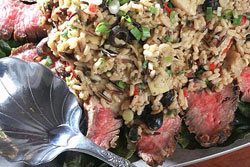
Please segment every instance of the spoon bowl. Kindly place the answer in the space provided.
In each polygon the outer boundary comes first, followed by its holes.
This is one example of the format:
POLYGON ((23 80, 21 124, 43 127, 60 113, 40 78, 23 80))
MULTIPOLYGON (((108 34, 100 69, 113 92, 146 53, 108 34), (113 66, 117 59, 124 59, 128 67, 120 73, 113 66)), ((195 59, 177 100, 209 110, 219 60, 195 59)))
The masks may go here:
POLYGON ((28 62, 15 58, 9 57, 0 59, 0 146, 0 155, 6 158, 10 161, 21 161, 29 165, 37 165, 49 162, 55 158, 61 153, 65 151, 75 151, 85 153, 93 156, 115 167, 135 167, 130 162, 98 146, 84 136, 79 129, 79 124, 82 114, 82 110, 77 101, 76 97, 69 90, 64 81, 58 78, 46 67, 38 63, 28 62))

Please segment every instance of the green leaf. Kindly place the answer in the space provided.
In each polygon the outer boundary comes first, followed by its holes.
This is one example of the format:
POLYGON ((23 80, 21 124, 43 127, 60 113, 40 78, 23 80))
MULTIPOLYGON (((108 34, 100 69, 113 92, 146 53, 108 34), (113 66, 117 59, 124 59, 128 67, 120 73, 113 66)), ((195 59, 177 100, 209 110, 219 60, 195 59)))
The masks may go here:
POLYGON ((238 106, 239 110, 241 113, 243 115, 248 118, 250 118, 250 103, 246 103, 246 102, 239 101, 238 106))
POLYGON ((179 71, 181 72, 176 73, 176 76, 180 76, 180 75, 184 74, 184 71, 179 71))
POLYGON ((1 50, 3 49, 0 48, 0 58, 6 57, 7 56, 5 52, 1 50))
POLYGON ((4 53, 5 51, 6 55, 9 55, 10 54, 12 49, 11 48, 8 43, 3 40, 0 40, 0 48, 4 53))
POLYGON ((61 34, 61 37, 66 38, 68 38, 68 30, 64 30, 61 34))
POLYGON ((241 24, 242 16, 243 15, 239 15, 238 18, 234 18, 233 21, 233 25, 238 26, 241 24))
POLYGON ((122 5, 129 2, 131 0, 120 0, 120 4, 122 5))

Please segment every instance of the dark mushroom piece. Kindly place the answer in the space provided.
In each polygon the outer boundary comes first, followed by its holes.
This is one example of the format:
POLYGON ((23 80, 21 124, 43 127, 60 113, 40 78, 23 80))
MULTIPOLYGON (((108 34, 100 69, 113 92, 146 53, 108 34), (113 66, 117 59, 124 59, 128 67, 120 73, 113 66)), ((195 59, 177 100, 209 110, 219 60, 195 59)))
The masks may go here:
POLYGON ((160 129, 163 123, 163 112, 155 113, 157 114, 152 113, 152 107, 151 109, 152 104, 149 104, 145 107, 144 112, 145 112, 144 119, 145 124, 146 124, 149 129, 154 131, 160 129))
POLYGON ((51 51, 49 47, 47 45, 48 37, 47 37, 43 39, 38 43, 37 47, 36 45, 37 52, 40 56, 44 56, 49 55, 47 54, 51 52, 51 51))
POLYGON ((126 28, 119 25, 118 25, 114 27, 113 27, 110 33, 108 40, 111 45, 115 47, 120 48, 124 47, 128 42, 130 39, 128 28, 127 30, 126 28))
POLYGON ((128 137, 131 142, 137 142, 138 140, 138 136, 139 138, 138 133, 138 129, 139 125, 135 124, 134 123, 129 131, 128 137))

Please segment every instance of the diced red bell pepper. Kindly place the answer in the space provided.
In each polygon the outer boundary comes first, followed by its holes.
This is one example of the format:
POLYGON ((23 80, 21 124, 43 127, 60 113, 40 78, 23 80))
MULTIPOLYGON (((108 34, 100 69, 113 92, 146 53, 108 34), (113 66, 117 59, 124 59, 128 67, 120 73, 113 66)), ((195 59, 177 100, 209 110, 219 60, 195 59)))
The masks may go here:
POLYGON ((135 85, 134 88, 134 96, 139 95, 139 86, 135 85))
POLYGON ((223 50, 222 54, 223 54, 227 53, 230 48, 232 44, 233 40, 231 40, 227 47, 223 50))
POLYGON ((244 25, 245 24, 247 20, 246 16, 242 16, 241 23, 241 25, 244 25))
POLYGON ((209 67, 213 72, 215 70, 216 66, 216 64, 215 63, 211 63, 209 66, 209 67))
POLYGON ((51 12, 49 11, 47 12, 45 18, 46 16, 46 21, 48 21, 48 20, 51 16, 51 12))
POLYGON ((72 11, 69 11, 68 9, 67 14, 69 17, 72 15, 72 11))
POLYGON ((169 8, 167 3, 165 1, 164 6, 165 8, 168 13, 168 17, 169 16, 172 10, 173 9, 169 8))
POLYGON ((96 4, 90 4, 89 7, 89 11, 90 11, 94 13, 96 12, 97 6, 96 4))
POLYGON ((186 98, 187 96, 187 90, 184 89, 183 92, 184 97, 186 98))

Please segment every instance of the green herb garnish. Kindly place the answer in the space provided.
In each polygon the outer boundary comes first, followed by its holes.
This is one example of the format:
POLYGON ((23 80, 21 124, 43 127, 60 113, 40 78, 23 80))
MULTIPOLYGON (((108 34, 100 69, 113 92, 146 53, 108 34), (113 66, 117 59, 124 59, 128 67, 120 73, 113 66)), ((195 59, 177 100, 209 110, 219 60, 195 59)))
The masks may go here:
POLYGON ((229 9, 225 9, 227 10, 224 10, 222 15, 225 19, 230 20, 233 16, 233 10, 229 9))
POLYGON ((150 6, 149 10, 150 10, 152 14, 156 14, 157 10, 154 6, 150 6))
POLYGON ((147 60, 144 61, 142 67, 143 65, 143 69, 146 69, 148 66, 149 61, 147 60))
POLYGON ((103 22, 100 22, 97 26, 95 30, 95 32, 99 32, 102 33, 107 34, 111 31, 107 22, 105 21, 101 21, 103 22))
POLYGON ((175 17, 177 14, 177 12, 176 11, 172 11, 170 14, 170 20, 172 24, 175 24, 176 22, 175 17))
POLYGON ((125 83, 123 81, 119 81, 115 84, 117 84, 117 86, 123 89, 125 89, 125 83))
POLYGON ((213 11, 212 7, 207 7, 206 10, 206 19, 211 21, 213 17, 213 11))
POLYGON ((53 63, 53 62, 50 56, 48 56, 46 57, 46 61, 45 65, 48 66, 52 65, 53 63))
POLYGON ((184 74, 184 71, 179 71, 181 72, 176 73, 176 76, 180 76, 180 75, 184 74))
POLYGON ((131 0, 120 0, 120 4, 122 5, 129 2, 131 0))
POLYGON ((68 30, 64 30, 61 34, 61 37, 66 38, 68 38, 68 30))
POLYGON ((150 33, 150 29, 146 27, 142 27, 142 37, 147 38, 151 36, 150 33))
POLYGON ((165 71, 168 73, 169 77, 173 76, 172 75, 172 74, 171 70, 167 68, 165 71))
POLYGON ((130 31, 133 36, 134 36, 137 41, 139 41, 141 39, 142 35, 141 31, 136 27, 134 26, 130 31))
POLYGON ((168 36, 165 36, 165 40, 169 42, 173 42, 173 40, 170 36, 166 35, 168 36))
POLYGON ((233 21, 233 25, 237 26, 241 25, 242 17, 242 15, 239 15, 238 18, 234 18, 233 21))

